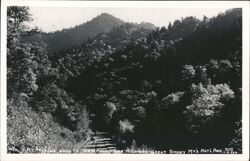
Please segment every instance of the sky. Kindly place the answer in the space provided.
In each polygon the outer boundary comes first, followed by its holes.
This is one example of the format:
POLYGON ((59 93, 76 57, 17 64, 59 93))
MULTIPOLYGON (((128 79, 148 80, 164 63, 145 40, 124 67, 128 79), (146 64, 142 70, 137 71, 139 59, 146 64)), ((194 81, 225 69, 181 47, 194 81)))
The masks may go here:
POLYGON ((148 22, 153 23, 156 27, 168 26, 169 22, 173 22, 174 20, 183 18, 187 16, 194 16, 200 19, 202 19, 205 14, 208 17, 212 17, 217 15, 218 13, 223 12, 227 10, 227 8, 193 8, 189 9, 185 8, 179 9, 181 8, 119 8, 79 8, 73 7, 75 8, 65 7, 30 7, 30 12, 32 16, 33 20, 28 26, 34 27, 36 26, 43 31, 48 32, 52 32, 57 30, 61 30, 64 28, 69 28, 83 23, 92 19, 102 13, 107 13, 121 19, 126 22, 137 22, 135 23, 148 22))

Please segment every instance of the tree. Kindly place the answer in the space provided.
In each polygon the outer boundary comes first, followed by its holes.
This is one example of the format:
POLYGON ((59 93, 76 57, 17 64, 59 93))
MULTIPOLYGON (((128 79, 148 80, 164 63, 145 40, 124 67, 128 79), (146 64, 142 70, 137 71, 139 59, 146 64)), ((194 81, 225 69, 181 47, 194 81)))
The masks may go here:
POLYGON ((168 30, 171 30, 172 29, 172 25, 170 21, 168 25, 168 30))
POLYGON ((170 106, 168 105, 173 105, 180 102, 180 99, 183 97, 184 93, 185 92, 175 92, 177 93, 173 93, 168 95, 161 100, 166 104, 164 105, 170 106))
POLYGON ((210 85, 204 86, 201 83, 197 85, 193 84, 192 85, 190 91, 191 95, 191 99, 192 101, 190 105, 186 106, 186 108, 183 112, 186 117, 186 124, 189 131, 195 134, 206 131, 209 126, 219 117, 220 117, 222 111, 225 107, 226 103, 235 97, 234 93, 227 84, 210 85))
POLYGON ((19 43, 21 34, 24 31, 28 29, 26 25, 24 23, 32 20, 30 16, 31 16, 29 12, 28 11, 29 8, 28 7, 24 7, 12 6, 7 8, 7 45, 9 47, 17 43, 19 43))
POLYGON ((207 70, 205 66, 197 66, 196 69, 196 79, 195 79, 197 83, 208 84, 210 83, 207 75, 207 70))
POLYGON ((238 151, 241 152, 242 152, 242 120, 235 122, 234 126, 235 128, 233 133, 233 137, 230 141, 228 145, 229 147, 233 147, 233 149, 238 151))
POLYGON ((133 132, 134 128, 134 125, 131 124, 129 120, 125 119, 127 120, 119 121, 120 128, 119 126, 120 131, 122 134, 129 133, 133 132))
POLYGON ((191 65, 184 65, 183 68, 182 72, 181 70, 182 78, 183 80, 188 81, 192 81, 192 80, 195 76, 196 72, 195 74, 195 70, 193 66, 191 65))
POLYGON ((15 92, 19 93, 23 92, 29 95, 36 91, 38 87, 36 83, 37 76, 35 71, 37 64, 34 60, 35 54, 32 52, 33 48, 32 44, 23 43, 21 40, 21 34, 27 29, 24 23, 31 20, 29 12, 27 7, 18 7, 12 6, 7 9, 7 20, 8 24, 7 29, 7 65, 8 69, 7 73, 8 85, 8 98, 15 92))
POLYGON ((90 132, 89 127, 89 121, 90 123, 88 113, 85 106, 81 110, 79 115, 77 119, 76 129, 74 137, 75 137, 76 142, 82 141, 82 140, 86 139, 86 138, 90 132))
POLYGON ((118 125, 119 131, 119 138, 122 139, 117 141, 120 141, 123 146, 131 146, 132 140, 132 135, 134 132, 134 125, 132 124, 131 123, 129 120, 125 119, 126 120, 120 120, 119 123, 119 127, 118 125))
POLYGON ((38 88, 38 82, 37 84, 38 79, 42 78, 49 74, 51 66, 46 53, 45 45, 37 36, 37 40, 32 42, 27 42, 24 37, 28 36, 35 33, 30 30, 24 23, 31 21, 31 18, 27 7, 21 7, 11 6, 13 7, 8 7, 7 12, 7 20, 8 24, 7 29, 7 63, 8 95, 8 99, 14 94, 25 93, 29 97, 35 93, 38 88))
POLYGON ((213 59, 211 59, 208 64, 207 66, 209 74, 211 78, 215 78, 217 74, 219 68, 219 64, 217 60, 213 59))
POLYGON ((104 106, 105 110, 104 119, 105 122, 106 120, 106 123, 110 123, 108 122, 112 119, 114 112, 116 112, 117 111, 116 106, 113 102, 106 102, 104 106))
POLYGON ((230 71, 233 67, 230 61, 228 60, 222 60, 218 63, 220 63, 220 68, 219 68, 221 73, 226 73, 230 71))

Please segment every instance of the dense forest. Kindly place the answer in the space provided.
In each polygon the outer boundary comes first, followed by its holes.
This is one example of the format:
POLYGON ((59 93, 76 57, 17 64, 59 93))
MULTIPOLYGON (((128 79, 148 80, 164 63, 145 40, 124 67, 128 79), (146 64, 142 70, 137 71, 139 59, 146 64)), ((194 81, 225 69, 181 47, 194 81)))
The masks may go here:
POLYGON ((8 7, 7 20, 7 74, 8 152, 15 153, 61 152, 62 149, 79 150, 84 149, 98 131, 107 133, 113 145, 120 150, 130 149, 167 150, 171 149, 180 150, 187 150, 191 148, 233 148, 236 153, 242 153, 242 127, 241 123, 242 115, 242 9, 231 9, 212 18, 204 16, 202 20, 192 17, 187 17, 177 20, 165 27, 158 28, 149 23, 128 23, 105 13, 98 16, 90 21, 72 28, 52 33, 45 33, 36 29, 31 29, 24 25, 32 20, 28 7, 14 7, 8 7))

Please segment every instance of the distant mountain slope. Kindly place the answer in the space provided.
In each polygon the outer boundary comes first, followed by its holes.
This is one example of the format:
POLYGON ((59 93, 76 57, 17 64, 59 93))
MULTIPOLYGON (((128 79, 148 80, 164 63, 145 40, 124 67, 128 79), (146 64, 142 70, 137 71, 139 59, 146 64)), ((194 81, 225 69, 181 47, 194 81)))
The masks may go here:
POLYGON ((44 33, 43 36, 44 40, 48 45, 48 49, 50 53, 53 52, 63 50, 73 46, 77 46, 81 44, 86 40, 95 36, 99 33, 104 33, 108 32, 114 28, 123 25, 124 23, 123 21, 113 16, 106 13, 101 14, 90 21, 87 22, 69 29, 65 29, 51 33, 44 33))
POLYGON ((60 72, 64 78, 60 79, 66 79, 67 77, 76 76, 80 74, 86 68, 94 63, 99 61, 113 53, 126 47, 131 42, 141 38, 144 38, 156 28, 153 24, 147 23, 136 24, 134 23, 125 23, 125 24, 115 28, 107 33, 100 33, 96 36, 87 40, 80 45, 75 47, 69 48, 67 50, 55 52, 50 57, 53 63, 55 63, 60 72))

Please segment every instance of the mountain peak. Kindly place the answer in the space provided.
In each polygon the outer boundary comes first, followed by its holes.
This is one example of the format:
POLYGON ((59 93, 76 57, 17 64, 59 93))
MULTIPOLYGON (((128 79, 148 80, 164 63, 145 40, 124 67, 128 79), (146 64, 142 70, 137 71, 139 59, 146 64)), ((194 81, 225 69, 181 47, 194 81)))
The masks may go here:
POLYGON ((108 13, 104 13, 106 12, 102 13, 98 16, 107 16, 114 17, 114 16, 108 13))
POLYGON ((102 13, 96 17, 91 20, 94 21, 92 20, 97 20, 112 21, 114 23, 124 24, 122 23, 124 23, 121 19, 117 18, 110 14, 106 13, 102 13))
POLYGON ((114 28, 118 27, 124 24, 125 22, 120 19, 113 16, 107 13, 101 13, 101 14, 91 20, 79 25, 72 28, 63 30, 56 33, 51 33, 47 35, 46 39, 48 46, 49 51, 52 52, 63 50, 64 50, 73 46, 78 46, 82 44, 83 42, 89 38, 93 38, 95 36, 99 33, 106 33, 110 31, 114 28))

